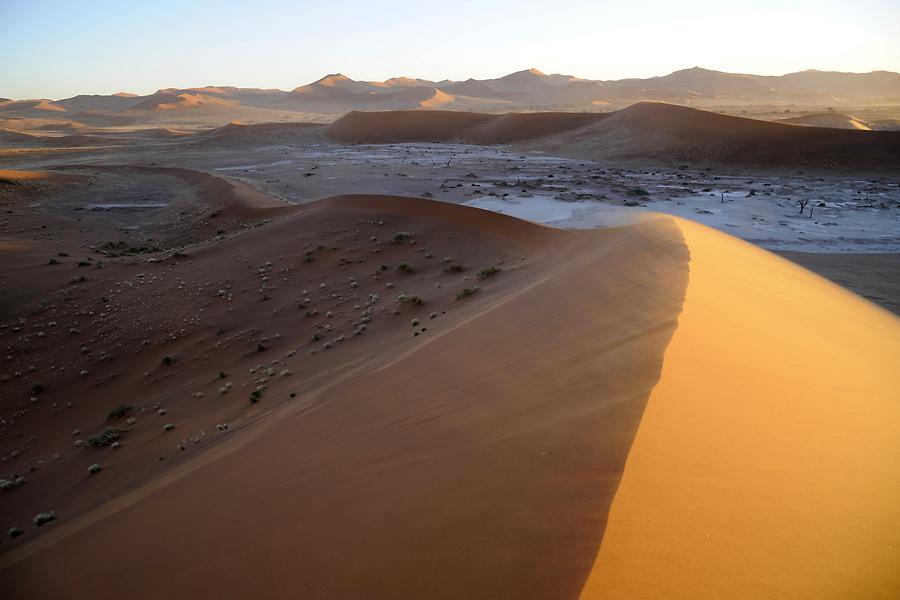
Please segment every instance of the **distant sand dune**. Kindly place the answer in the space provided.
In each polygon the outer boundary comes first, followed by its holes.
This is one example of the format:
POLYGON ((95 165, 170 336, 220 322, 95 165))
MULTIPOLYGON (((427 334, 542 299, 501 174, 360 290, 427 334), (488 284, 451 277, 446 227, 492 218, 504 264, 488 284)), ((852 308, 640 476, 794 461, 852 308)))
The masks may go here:
POLYGON ((604 114, 543 112, 539 113, 510 113, 498 115, 462 112, 438 111, 414 111, 366 112, 352 111, 324 129, 328 136, 340 141, 353 142, 380 143, 422 141, 461 141, 483 144, 494 144, 534 138, 579 128, 606 118, 604 114))
POLYGON ((510 113, 499 115, 435 111, 351 112, 325 128, 325 134, 339 141, 377 143, 454 140, 482 144, 520 142, 523 148, 550 151, 565 156, 606 160, 765 166, 777 168, 782 167, 900 169, 900 132, 845 130, 821 127, 797 127, 793 125, 731 116, 664 103, 642 102, 612 113, 510 113))

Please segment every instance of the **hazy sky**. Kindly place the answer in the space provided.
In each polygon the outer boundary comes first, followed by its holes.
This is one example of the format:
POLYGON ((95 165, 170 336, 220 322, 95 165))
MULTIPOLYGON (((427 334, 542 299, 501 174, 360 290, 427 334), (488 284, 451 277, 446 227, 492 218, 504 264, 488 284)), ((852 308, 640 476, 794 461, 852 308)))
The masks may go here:
POLYGON ((534 66, 547 73, 563 73, 594 79, 653 76, 696 65, 726 71, 777 75, 809 68, 850 71, 900 70, 900 1, 759 0, 740 2, 692 0, 671 1, 487 0, 389 0, 253 1, 131 0, 0 0, 0 97, 57 99, 81 93, 150 92, 163 87, 226 85, 290 89, 332 72, 341 72, 355 79, 379 80, 398 75, 436 79, 487 78, 534 66))

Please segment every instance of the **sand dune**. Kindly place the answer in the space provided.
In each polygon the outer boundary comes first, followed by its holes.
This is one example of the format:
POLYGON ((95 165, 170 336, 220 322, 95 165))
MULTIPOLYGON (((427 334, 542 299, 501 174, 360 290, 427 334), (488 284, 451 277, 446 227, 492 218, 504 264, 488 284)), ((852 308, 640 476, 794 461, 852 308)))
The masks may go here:
MULTIPOLYGON (((57 366, 35 408, 16 418, 16 432, 40 432, 38 452, 64 455, 0 500, 7 521, 27 523, 36 510, 56 509, 60 519, 0 547, 0 575, 11 594, 53 598, 89 586, 96 597, 158 598, 176 590, 185 596, 316 598, 887 598, 896 596, 900 488, 890 469, 900 460, 900 363, 900 320, 776 256, 689 222, 658 216, 602 230, 562 231, 473 208, 413 198, 348 196, 288 208, 234 182, 184 170, 177 175, 226 210, 251 211, 258 225, 139 267, 152 286, 115 284, 136 279, 133 264, 112 261, 84 284, 84 295, 119 288, 90 346, 98 352, 115 339, 115 355, 108 361, 86 358, 75 343, 60 345, 54 333, 33 343, 58 346, 57 366), (103 429, 108 409, 127 399, 137 421, 119 450, 71 447, 73 423, 87 432, 103 429), (44 414, 62 396, 83 398, 63 416, 44 414), (83 474, 97 460, 105 466, 97 476, 83 474), (477 270, 494 265, 502 270, 480 279, 477 270), (475 285, 480 291, 460 301, 456 294, 475 285), (402 260, 415 266, 411 274, 395 269, 402 260), (230 393, 217 393, 223 381, 235 382, 230 393), (262 382, 257 403, 246 398, 262 382)), ((12 264, 41 269, 55 241, 0 247, 12 264)), ((78 330, 95 319, 48 292, 44 309, 78 330)), ((44 276, 64 285, 75 265, 44 276)), ((0 329, 4 345, 22 334, 0 329)), ((15 380, 0 382, 0 391, 23 386, 15 380)), ((16 355, 12 367, 34 356, 16 355)))
POLYGON ((277 123, 255 124, 229 123, 231 124, 204 132, 194 134, 192 141, 199 144, 219 144, 240 145, 248 143, 282 143, 320 135, 323 125, 315 123, 277 123))
POLYGON ((613 113, 510 113, 499 115, 434 111, 351 112, 325 128, 326 135, 340 141, 377 143, 454 140, 482 144, 521 142, 523 147, 552 151, 560 155, 609 160, 787 167, 887 169, 900 169, 900 134, 883 131, 846 131, 820 127, 803 127, 731 116, 663 103, 643 102, 613 113))
POLYGON ((460 112, 428 111, 361 112, 353 111, 326 127, 325 131, 328 136, 340 141, 349 142, 384 143, 407 141, 463 141, 482 144, 504 143, 537 137, 579 128, 602 119, 606 115, 578 113, 510 113, 499 115, 460 112))
POLYGON ((40 137, 15 131, 0 130, 0 143, 14 144, 26 146, 31 145, 38 145, 40 142, 40 137))
MULTIPOLYGON (((174 401, 201 380, 219 388, 215 373, 223 369, 237 375, 260 360, 234 339, 198 363, 189 357, 215 338, 199 329, 178 343, 179 367, 146 383, 148 395, 121 396, 145 370, 157 371, 160 358, 147 350, 116 365, 120 378, 91 392, 92 401, 80 403, 78 422, 101 422, 110 401, 155 402, 161 392, 182 435, 225 419, 234 427, 193 459, 182 453, 160 463, 156 454, 171 455, 173 438, 162 438, 151 415, 137 416, 145 433, 134 432, 118 454, 78 455, 65 449, 66 461, 103 460, 108 483, 96 478, 64 507, 52 487, 78 485, 68 477, 38 479, 1 498, 8 520, 24 517, 39 497, 57 499, 60 521, 0 558, 0 574, 13 594, 53 595, 101 576, 106 583, 94 592, 102 598, 131 580, 132 598, 157 597, 165 588, 237 598, 252 592, 277 597, 575 597, 590 569, 630 440, 655 379, 681 303, 687 257, 677 229, 667 219, 605 232, 560 232, 492 213, 448 204, 396 198, 343 197, 313 205, 274 224, 246 232, 220 247, 199 247, 173 269, 183 278, 230 278, 235 286, 257 285, 258 275, 246 266, 272 260, 295 266, 283 274, 294 282, 261 306, 256 296, 206 307, 204 319, 236 334, 251 316, 259 331, 281 331, 283 342, 269 335, 267 363, 298 345, 321 349, 284 362, 296 375, 272 379, 260 403, 250 405, 245 388, 221 397, 209 389, 208 400, 174 401), (298 289, 318 289, 319 282, 365 299, 372 292, 382 296, 365 333, 326 350, 308 339, 313 321, 296 308, 298 289), (382 261, 394 267, 401 259, 415 262, 416 274, 393 274, 394 292, 370 275, 382 261), (437 256, 452 255, 467 271, 447 274, 441 259, 428 259, 417 250, 427 248, 437 256), (148 463, 155 474, 123 495, 121 484, 148 463), (395 301, 399 291, 427 299, 422 308, 395 301), (417 245, 391 243, 397 229, 415 233, 417 245), (504 270, 479 282, 473 274, 494 263, 504 270), (341 256, 359 257, 368 264, 341 270, 341 256), (463 288, 478 285, 482 290, 467 300, 454 299, 463 288), (54 578, 36 577, 47 560, 56 565, 54 578), (305 267, 301 259, 310 247, 316 259, 305 267), (381 303, 401 311, 397 317, 380 310, 381 303), (355 292, 346 282, 349 274, 361 283, 355 292), (379 247, 367 241, 372 234, 385 240, 379 247), (173 549, 172 527, 179 529, 177 550, 173 549)), ((316 308, 335 311, 335 336, 354 311, 325 294, 315 293, 316 308)), ((143 308, 143 319, 182 319, 181 307, 143 308)), ((71 430, 58 429, 45 435, 71 447, 71 430)), ((117 265, 109 265, 103 276, 117 277, 117 265)))
POLYGON ((581 598, 842 598, 895 598, 900 592, 897 548, 900 543, 900 484, 892 471, 900 459, 900 319, 852 294, 762 250, 687 221, 677 221, 691 253, 690 278, 678 328, 666 353, 661 379, 651 396, 626 464, 597 560, 581 598))
POLYGON ((900 137, 896 132, 876 131, 852 131, 815 127, 802 127, 731 116, 674 105, 644 102, 610 114, 609 118, 573 133, 541 141, 534 146, 574 156, 616 160, 727 165, 745 165, 778 168, 789 167, 878 169, 897 170, 900 166, 900 137))
MULTIPOLYGON (((24 100, 20 101, 10 100, 0 102, 0 112, 5 112, 28 113, 39 115, 47 113, 66 112, 66 108, 50 100, 41 99, 43 100, 24 100)), ((19 116, 27 116, 23 114, 19 116)))
POLYGON ((139 111, 164 111, 182 109, 190 109, 204 107, 214 107, 229 106, 233 103, 225 99, 210 95, 198 93, 176 93, 158 92, 130 108, 130 110, 139 111))

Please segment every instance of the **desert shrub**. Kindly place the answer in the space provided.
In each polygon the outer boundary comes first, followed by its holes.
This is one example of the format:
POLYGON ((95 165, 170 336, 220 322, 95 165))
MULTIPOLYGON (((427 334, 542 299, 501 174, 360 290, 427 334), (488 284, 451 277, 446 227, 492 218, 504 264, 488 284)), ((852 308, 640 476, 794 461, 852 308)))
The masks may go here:
POLYGON ((165 366, 169 366, 174 363, 174 358, 171 356, 167 355, 162 358, 161 363, 165 366))
POLYGON ((15 476, 10 479, 0 479, 0 491, 7 491, 24 484, 26 481, 23 477, 15 476))
POLYGON ((461 300, 472 296, 479 292, 479 287, 473 287, 471 288, 464 288, 456 297, 457 300, 461 300))
POLYGON ((124 432, 122 429, 112 427, 106 427, 101 434, 88 438, 87 443, 92 447, 101 447, 110 445, 121 437, 124 432))
POLYGON ((166 431, 170 431, 174 429, 175 427, 175 425, 171 423, 168 423, 163 426, 163 430, 166 431))
POLYGON ((464 266, 459 263, 450 263, 445 267, 445 271, 449 273, 461 272, 464 271, 464 266))
POLYGON ((399 294, 397 298, 398 302, 405 304, 409 304, 419 306, 423 305, 426 302, 420 296, 414 295, 399 294))
POLYGON ((57 519, 57 514, 53 511, 48 511, 37 514, 33 519, 34 524, 39 527, 45 524, 57 519))
POLYGON ((249 399, 252 404, 256 403, 260 400, 262 396, 262 392, 258 389, 251 391, 251 393, 249 399))
POLYGON ((629 190, 628 194, 630 195, 637 196, 649 196, 649 192, 646 189, 638 187, 639 188, 634 188, 630 190, 629 190))
POLYGON ((397 267, 397 271, 407 273, 414 273, 415 269, 411 263, 405 261, 400 263, 397 267))
POLYGON ((88 469, 89 474, 93 475, 101 471, 102 467, 98 464, 97 465, 96 463, 89 466, 88 469))
POLYGON ((624 206, 629 207, 635 207, 640 206, 640 202, 633 200, 628 200, 624 201, 624 206))
POLYGON ((401 231, 394 234, 393 239, 395 243, 400 243, 411 240, 414 237, 413 234, 405 231, 401 231))
POLYGON ((108 412, 107 416, 107 420, 115 420, 120 419, 124 417, 131 411, 133 407, 129 405, 125 404, 120 404, 113 408, 108 412))
POLYGON ((14 539, 26 533, 21 528, 15 527, 11 527, 8 531, 8 535, 10 539, 14 539))
POLYGON ((494 276, 502 270, 496 266, 490 266, 479 271, 478 275, 478 279, 485 279, 494 276))
POLYGON ((46 385, 40 382, 36 382, 32 384, 31 390, 33 395, 39 394, 46 390, 46 385))

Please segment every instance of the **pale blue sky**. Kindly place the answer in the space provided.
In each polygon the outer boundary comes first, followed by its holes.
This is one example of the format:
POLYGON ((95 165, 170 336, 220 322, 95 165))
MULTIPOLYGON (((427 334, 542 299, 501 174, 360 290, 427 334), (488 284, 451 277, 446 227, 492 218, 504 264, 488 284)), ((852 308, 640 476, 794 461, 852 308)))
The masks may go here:
POLYGON ((162 87, 229 85, 290 89, 332 72, 341 72, 355 79, 378 80, 399 75, 432 79, 499 76, 528 67, 598 79, 653 76, 696 65, 724 71, 777 74, 810 68, 851 71, 900 70, 900 3, 895 0, 714 2, 704 0, 660 1, 500 0, 381 1, 337 0, 316 2, 277 0, 213 1, 0 0, 0 97, 57 99, 81 93, 151 92, 162 87))

